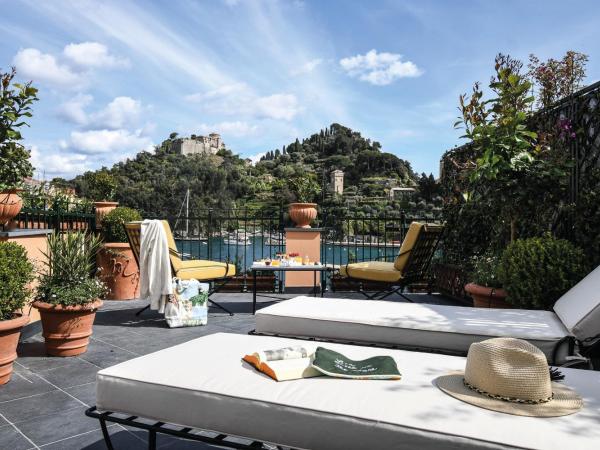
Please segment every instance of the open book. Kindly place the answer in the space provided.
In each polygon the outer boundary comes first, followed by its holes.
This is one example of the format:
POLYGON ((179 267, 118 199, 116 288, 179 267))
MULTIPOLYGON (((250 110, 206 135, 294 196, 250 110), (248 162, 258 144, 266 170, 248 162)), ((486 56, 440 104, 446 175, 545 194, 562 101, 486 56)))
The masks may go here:
POLYGON ((324 375, 312 367, 312 361, 314 357, 314 351, 302 346, 296 346, 272 350, 261 351, 244 356, 242 359, 255 367, 256 369, 277 381, 282 381, 319 376, 324 375))

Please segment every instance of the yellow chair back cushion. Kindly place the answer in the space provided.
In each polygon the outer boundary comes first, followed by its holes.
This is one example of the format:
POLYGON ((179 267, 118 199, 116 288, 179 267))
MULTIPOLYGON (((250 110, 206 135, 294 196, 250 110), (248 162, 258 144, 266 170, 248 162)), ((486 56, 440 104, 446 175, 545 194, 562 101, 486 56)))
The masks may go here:
POLYGON ((175 272, 182 268, 182 264, 183 262, 179 256, 176 244, 169 224, 167 220, 161 220, 166 234, 169 250, 170 260, 173 268, 175 272))
POLYGON ((416 222, 412 222, 409 227, 408 231, 403 241, 398 255, 394 263, 394 268, 402 273, 409 259, 410 253, 418 239, 422 229, 425 227, 425 223, 416 222))

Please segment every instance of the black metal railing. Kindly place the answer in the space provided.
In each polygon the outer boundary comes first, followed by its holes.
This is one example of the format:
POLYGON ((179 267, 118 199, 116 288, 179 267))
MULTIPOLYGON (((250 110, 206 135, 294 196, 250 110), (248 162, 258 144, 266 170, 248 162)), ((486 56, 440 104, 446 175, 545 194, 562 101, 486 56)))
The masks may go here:
POLYGON ((64 211, 43 210, 24 208, 12 222, 11 227, 26 229, 51 229, 63 231, 74 230, 96 230, 95 213, 84 213, 64 211))

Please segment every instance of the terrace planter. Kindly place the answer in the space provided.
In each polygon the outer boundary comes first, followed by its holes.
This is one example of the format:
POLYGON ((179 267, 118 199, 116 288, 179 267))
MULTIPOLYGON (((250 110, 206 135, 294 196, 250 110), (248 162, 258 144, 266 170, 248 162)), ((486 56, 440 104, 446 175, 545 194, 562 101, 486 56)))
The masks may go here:
POLYGON ((109 291, 106 297, 109 300, 131 300, 139 297, 139 269, 131 248, 128 243, 105 243, 97 256, 97 264, 100 270, 100 278, 106 285, 109 291))
POLYGON ((15 314, 15 319, 0 321, 0 385, 6 384, 10 379, 13 369, 13 363, 17 357, 17 352, 16 352, 21 330, 29 321, 29 316, 21 314, 15 314))
POLYGON ((473 298, 473 307, 486 308, 499 308, 508 309, 514 307, 506 302, 507 292, 501 288, 492 288, 478 285, 474 283, 465 284, 465 291, 473 298))
POLYGON ((39 301, 33 302, 33 306, 38 309, 40 313, 45 344, 47 354, 54 356, 59 356, 63 357, 80 355, 86 351, 89 342, 89 338, 92 334, 92 328, 96 312, 104 303, 98 299, 84 305, 74 305, 70 306, 54 305, 39 301))
POLYGON ((102 221, 105 215, 117 207, 119 204, 118 202, 106 201, 99 202, 94 202, 96 219, 96 229, 100 229, 102 225, 102 221))
POLYGON ((295 223, 296 227, 301 228, 311 228, 310 223, 317 218, 317 210, 316 208, 317 204, 313 203, 291 203, 289 206, 289 213, 291 220, 295 223))
POLYGON ((18 190, 16 189, 11 189, 0 192, 0 225, 4 225, 11 221, 15 217, 17 216, 22 208, 23 204, 21 197, 17 194, 18 190))

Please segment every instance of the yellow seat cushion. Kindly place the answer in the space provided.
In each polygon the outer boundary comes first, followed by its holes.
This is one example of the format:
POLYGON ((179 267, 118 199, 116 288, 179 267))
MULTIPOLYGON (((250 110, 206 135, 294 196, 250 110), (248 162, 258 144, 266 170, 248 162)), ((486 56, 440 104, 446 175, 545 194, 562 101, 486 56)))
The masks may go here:
POLYGON ((378 261, 370 261, 366 262, 353 263, 340 267, 340 276, 373 281, 388 282, 398 282, 401 278, 401 272, 395 269, 394 264, 395 263, 378 261))
POLYGON ((403 241, 398 255, 394 263, 395 269, 402 273, 410 256, 410 252, 414 246, 418 239, 421 231, 425 227, 425 223, 412 222, 403 241))
POLYGON ((179 269, 175 271, 175 276, 183 280, 196 279, 200 281, 216 279, 224 277, 232 277, 236 274, 235 265, 221 262, 206 260, 180 260, 179 269))

